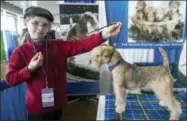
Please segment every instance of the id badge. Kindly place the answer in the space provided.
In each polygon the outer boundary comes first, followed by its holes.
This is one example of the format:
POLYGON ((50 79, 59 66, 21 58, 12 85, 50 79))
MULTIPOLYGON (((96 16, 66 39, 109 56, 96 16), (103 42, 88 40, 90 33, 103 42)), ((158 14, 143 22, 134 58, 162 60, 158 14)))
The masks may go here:
POLYGON ((50 107, 54 106, 54 95, 53 88, 44 88, 46 89, 42 89, 42 106, 45 107, 50 107))

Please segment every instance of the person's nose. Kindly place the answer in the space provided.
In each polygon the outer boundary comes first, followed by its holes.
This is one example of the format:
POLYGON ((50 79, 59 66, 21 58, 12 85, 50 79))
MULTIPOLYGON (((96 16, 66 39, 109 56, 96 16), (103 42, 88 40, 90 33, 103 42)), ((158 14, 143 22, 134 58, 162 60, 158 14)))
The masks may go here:
POLYGON ((38 25, 37 28, 37 30, 41 31, 45 28, 41 25, 38 25))

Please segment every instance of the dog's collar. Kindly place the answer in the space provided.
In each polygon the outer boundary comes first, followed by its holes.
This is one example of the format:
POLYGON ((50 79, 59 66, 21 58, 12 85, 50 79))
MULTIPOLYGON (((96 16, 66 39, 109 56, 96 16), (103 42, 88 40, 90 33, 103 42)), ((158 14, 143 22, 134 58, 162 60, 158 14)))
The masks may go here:
POLYGON ((117 62, 117 63, 108 67, 110 71, 111 71, 122 62, 120 61, 117 62))

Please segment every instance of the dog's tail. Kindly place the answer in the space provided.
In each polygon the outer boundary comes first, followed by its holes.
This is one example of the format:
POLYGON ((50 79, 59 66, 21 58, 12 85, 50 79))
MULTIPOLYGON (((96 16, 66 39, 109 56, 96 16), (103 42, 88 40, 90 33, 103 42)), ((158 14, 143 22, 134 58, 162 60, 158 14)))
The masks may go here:
POLYGON ((159 50, 163 57, 163 65, 166 69, 168 72, 170 82, 171 81, 173 82, 171 83, 170 83, 172 88, 173 88, 174 82, 175 80, 171 73, 171 71, 169 67, 169 61, 168 56, 166 52, 163 48, 159 47, 159 50))
POLYGON ((159 50, 162 55, 163 59, 163 66, 169 68, 169 60, 167 54, 163 48, 159 47, 159 50))

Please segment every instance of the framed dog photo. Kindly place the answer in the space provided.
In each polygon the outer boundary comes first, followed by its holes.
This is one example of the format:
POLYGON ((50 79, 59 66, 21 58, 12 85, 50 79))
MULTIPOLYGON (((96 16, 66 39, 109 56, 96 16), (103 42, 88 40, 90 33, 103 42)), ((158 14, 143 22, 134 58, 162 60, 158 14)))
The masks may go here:
POLYGON ((138 1, 129 1, 128 6, 129 4, 128 11, 128 43, 135 43, 139 42, 152 43, 183 43, 185 34, 185 29, 186 5, 186 1, 157 1, 147 1, 142 0, 138 1))

